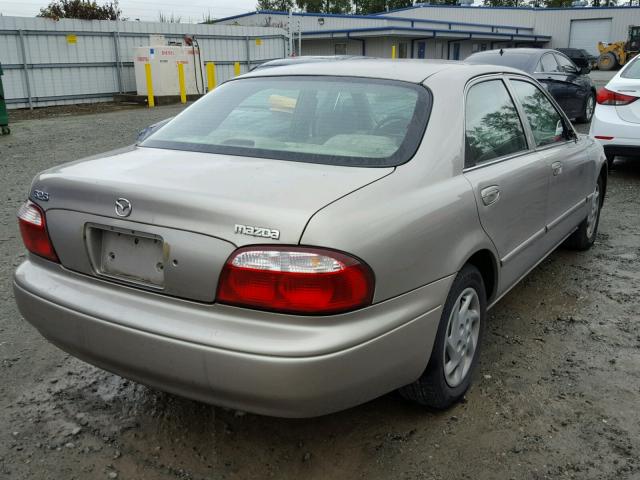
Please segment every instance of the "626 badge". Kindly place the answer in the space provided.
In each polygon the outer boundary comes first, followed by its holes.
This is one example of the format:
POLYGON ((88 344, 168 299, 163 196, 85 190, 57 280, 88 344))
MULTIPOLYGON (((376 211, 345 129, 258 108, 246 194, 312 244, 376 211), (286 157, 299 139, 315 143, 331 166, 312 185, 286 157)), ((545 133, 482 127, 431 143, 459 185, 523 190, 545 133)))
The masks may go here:
POLYGON ((41 190, 34 190, 33 193, 33 198, 37 200, 44 201, 48 201, 49 199, 49 193, 41 190))

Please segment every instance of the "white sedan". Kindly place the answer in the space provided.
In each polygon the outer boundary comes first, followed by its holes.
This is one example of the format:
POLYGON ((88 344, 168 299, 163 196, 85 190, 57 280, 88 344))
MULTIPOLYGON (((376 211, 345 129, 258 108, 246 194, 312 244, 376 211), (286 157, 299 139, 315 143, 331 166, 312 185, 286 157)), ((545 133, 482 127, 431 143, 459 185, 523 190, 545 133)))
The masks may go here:
POLYGON ((640 97, 640 56, 637 56, 616 74, 605 87, 598 90, 597 95, 597 103, 590 129, 590 135, 596 139, 603 145, 609 166, 612 166, 616 155, 635 156, 640 156, 640 102, 636 102, 640 97))

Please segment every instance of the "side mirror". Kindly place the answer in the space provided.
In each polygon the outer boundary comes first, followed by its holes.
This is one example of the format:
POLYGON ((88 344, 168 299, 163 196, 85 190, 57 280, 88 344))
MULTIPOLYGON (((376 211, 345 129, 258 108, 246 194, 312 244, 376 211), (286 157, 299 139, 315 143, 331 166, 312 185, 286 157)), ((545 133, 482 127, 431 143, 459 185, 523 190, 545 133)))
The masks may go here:
POLYGON ((591 72, 591 68, 588 66, 584 66, 580 68, 579 73, 582 75, 586 75, 590 73, 591 72))
POLYGON ((564 138, 568 140, 572 140, 577 139, 577 135, 574 130, 569 123, 567 123, 562 119, 557 122, 556 126, 555 135, 558 138, 564 138))
POLYGON ((136 144, 139 144, 147 138, 152 132, 153 131, 151 126, 148 126, 138 132, 136 140, 136 144))
POLYGON ((569 140, 576 140, 576 142, 578 138, 578 134, 575 131, 570 124, 563 127, 565 127, 564 136, 569 140))

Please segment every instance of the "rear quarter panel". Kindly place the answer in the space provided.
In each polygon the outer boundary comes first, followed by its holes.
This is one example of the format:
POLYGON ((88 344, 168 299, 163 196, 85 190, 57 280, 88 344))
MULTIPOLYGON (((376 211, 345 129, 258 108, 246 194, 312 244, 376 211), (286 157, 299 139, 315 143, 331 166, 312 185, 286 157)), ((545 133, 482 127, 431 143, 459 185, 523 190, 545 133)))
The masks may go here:
POLYGON ((606 168, 606 157, 602 145, 595 139, 589 135, 585 134, 580 134, 580 140, 586 143, 586 156, 588 165, 587 170, 588 170, 587 183, 583 186, 587 196, 594 191, 594 186, 603 168, 606 168))
POLYGON ((481 249, 495 250, 480 225, 475 200, 469 184, 462 175, 463 160, 462 133, 462 93, 467 76, 452 82, 450 75, 439 80, 437 75, 429 79, 428 85, 434 93, 432 113, 422 142, 414 159, 396 168, 395 172, 383 179, 348 195, 322 209, 312 217, 301 238, 301 244, 336 248, 360 257, 372 267, 376 278, 375 302, 383 301, 457 272, 471 255, 481 249))

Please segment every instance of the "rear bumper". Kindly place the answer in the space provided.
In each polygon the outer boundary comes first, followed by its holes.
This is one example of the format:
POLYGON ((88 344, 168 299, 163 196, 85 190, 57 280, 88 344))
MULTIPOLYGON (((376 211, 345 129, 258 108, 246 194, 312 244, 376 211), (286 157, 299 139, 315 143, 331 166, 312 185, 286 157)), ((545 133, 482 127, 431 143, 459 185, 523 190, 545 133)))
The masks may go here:
POLYGON ((617 114, 615 107, 597 105, 590 129, 590 136, 595 137, 601 136, 613 138, 609 139, 595 138, 601 144, 607 154, 635 156, 640 154, 640 124, 636 124, 624 121, 617 114))
POLYGON ((628 157, 640 156, 640 145, 619 145, 621 144, 607 145, 603 145, 605 153, 608 155, 619 156, 630 156, 628 157))
POLYGON ((321 318, 300 318, 214 305, 203 306, 110 284, 65 271, 60 266, 38 259, 29 259, 16 270, 14 290, 19 308, 24 317, 55 345, 77 357, 104 369, 156 388, 209 403, 269 415, 288 417, 307 417, 325 414, 362 403, 415 380, 422 372, 430 355, 450 277, 396 298, 350 314, 321 318), (297 349, 287 349, 285 345, 266 345, 259 352, 255 342, 267 343, 273 333, 297 340, 297 349), (227 323, 236 315, 252 315, 241 328, 232 329, 227 323), (182 307, 181 315, 176 315, 176 306, 182 307), (148 319, 159 328, 149 328, 148 319), (139 311, 131 305, 138 302, 139 311))

